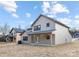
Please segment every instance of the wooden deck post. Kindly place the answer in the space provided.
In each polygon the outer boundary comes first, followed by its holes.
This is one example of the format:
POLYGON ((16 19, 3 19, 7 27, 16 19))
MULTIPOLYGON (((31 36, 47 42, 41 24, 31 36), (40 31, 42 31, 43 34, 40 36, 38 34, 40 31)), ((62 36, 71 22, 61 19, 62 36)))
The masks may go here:
POLYGON ((50 34, 50 38, 51 44, 51 46, 53 42, 52 41, 52 34, 50 34))
POLYGON ((31 43, 31 35, 28 36, 29 43, 31 43))
POLYGON ((39 43, 38 40, 39 38, 37 36, 37 42, 35 43, 39 43))

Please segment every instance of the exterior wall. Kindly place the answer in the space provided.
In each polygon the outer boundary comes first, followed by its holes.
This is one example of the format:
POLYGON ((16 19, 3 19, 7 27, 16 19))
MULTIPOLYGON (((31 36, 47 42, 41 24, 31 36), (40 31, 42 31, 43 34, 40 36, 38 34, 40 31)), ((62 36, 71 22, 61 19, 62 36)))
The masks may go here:
POLYGON ((14 36, 16 33, 16 31, 14 30, 10 33, 13 33, 14 36))
POLYGON ((32 32, 34 30, 34 26, 39 25, 41 25, 41 31, 48 30, 56 29, 55 28, 55 23, 53 21, 46 18, 42 16, 41 16, 37 22, 32 26, 32 32), (46 27, 46 23, 50 23, 50 27, 46 27))
POLYGON ((55 34, 55 44, 61 44, 69 42, 72 40, 72 37, 70 33, 69 32, 68 28, 67 28, 56 23, 55 26, 56 29, 55 34))
POLYGON ((23 41, 23 36, 28 36, 29 37, 27 33, 26 32, 22 34, 20 40, 21 38, 22 43, 29 43, 29 39, 30 40, 28 37, 28 41, 23 41))
POLYGON ((21 41, 21 38, 20 33, 16 33, 16 41, 17 43, 20 39, 21 41))

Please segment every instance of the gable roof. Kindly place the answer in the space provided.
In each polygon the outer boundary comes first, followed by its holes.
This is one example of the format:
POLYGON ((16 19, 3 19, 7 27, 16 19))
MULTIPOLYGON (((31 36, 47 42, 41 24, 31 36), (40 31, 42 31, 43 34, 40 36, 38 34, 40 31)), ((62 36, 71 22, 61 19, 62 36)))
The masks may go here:
POLYGON ((20 36, 26 32, 27 31, 23 31, 20 35, 20 36))
POLYGON ((42 16, 50 20, 54 21, 54 22, 59 24, 67 28, 70 28, 68 26, 52 18, 48 17, 44 15, 40 15, 32 24, 31 26, 33 26, 38 20, 41 16, 42 16))
POLYGON ((14 29, 16 32, 17 33, 21 33, 25 30, 18 28, 12 28, 10 32, 11 33, 14 29))

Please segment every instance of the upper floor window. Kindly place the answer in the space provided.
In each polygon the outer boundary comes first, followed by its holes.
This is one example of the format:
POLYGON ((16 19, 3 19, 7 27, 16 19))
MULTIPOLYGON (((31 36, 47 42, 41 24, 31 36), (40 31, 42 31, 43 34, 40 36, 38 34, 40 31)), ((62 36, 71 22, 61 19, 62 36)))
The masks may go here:
POLYGON ((41 25, 37 25, 39 26, 34 26, 34 31, 41 30, 41 25))
POLYGON ((50 23, 48 23, 47 22, 46 27, 49 27, 50 25, 50 23))

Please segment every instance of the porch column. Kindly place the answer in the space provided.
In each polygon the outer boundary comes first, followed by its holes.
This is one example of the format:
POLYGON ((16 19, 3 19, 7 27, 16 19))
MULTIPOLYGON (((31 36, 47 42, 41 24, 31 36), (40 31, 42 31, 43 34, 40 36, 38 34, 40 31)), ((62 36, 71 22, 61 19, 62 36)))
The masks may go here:
POLYGON ((28 38, 29 43, 31 43, 31 35, 29 35, 28 38))
POLYGON ((38 40, 39 38, 37 36, 37 42, 35 43, 39 43, 38 40))
POLYGON ((51 41, 53 41, 52 38, 52 34, 50 34, 50 38, 51 44, 51 46, 53 42, 51 41))

